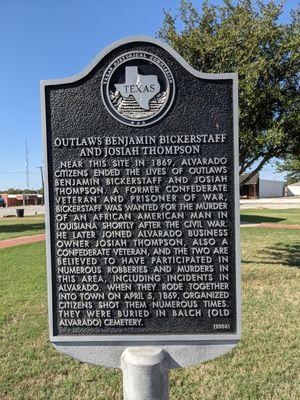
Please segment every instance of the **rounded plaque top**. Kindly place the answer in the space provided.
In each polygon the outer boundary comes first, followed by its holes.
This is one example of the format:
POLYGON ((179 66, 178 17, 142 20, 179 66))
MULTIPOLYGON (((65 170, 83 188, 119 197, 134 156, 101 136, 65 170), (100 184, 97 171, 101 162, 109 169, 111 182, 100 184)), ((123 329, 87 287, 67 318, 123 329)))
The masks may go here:
POLYGON ((175 84, 173 75, 170 69, 165 62, 155 55, 144 51, 132 51, 120 55, 111 62, 104 73, 102 80, 102 98, 106 108, 113 117, 124 124, 131 126, 141 127, 151 125, 163 117, 168 111, 173 103, 175 92, 175 84))

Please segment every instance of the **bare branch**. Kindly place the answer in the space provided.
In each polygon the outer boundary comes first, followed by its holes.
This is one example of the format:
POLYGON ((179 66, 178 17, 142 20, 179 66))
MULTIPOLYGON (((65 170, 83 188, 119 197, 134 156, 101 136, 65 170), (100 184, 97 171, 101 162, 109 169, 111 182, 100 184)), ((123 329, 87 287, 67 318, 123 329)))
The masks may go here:
POLYGON ((260 153, 259 155, 254 156, 251 160, 241 166, 239 173, 240 175, 245 172, 245 170, 249 168, 253 163, 261 157, 260 153))
POLYGON ((274 156, 269 154, 270 155, 265 156, 265 157, 259 164, 250 174, 246 176, 244 180, 240 182, 240 187, 241 187, 246 183, 258 172, 262 169, 262 167, 274 156))

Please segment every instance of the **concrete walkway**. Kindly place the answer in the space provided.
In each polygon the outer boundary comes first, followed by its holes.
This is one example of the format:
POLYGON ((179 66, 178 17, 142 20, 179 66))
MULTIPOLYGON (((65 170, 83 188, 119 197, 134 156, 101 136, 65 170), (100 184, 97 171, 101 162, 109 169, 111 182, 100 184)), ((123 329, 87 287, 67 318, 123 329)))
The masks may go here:
POLYGON ((11 247, 24 244, 40 242, 45 240, 45 234, 41 234, 39 235, 27 236, 9 239, 4 240, 0 241, 0 249, 3 248, 11 247))
POLYGON ((290 225, 286 224, 268 223, 252 223, 242 222, 241 225, 241 227, 258 227, 263 228, 282 229, 300 229, 300 225, 290 225))
MULTIPOLYGON (((38 234, 40 235, 26 236, 16 238, 8 239, 0 241, 0 249, 3 248, 11 247, 24 244, 40 242, 45 240, 45 234, 38 234)), ((240 228, 247 227, 252 227, 279 229, 295 229, 300 230, 300 225, 276 224, 278 223, 250 223, 242 222, 240 226, 242 227, 240 228)))

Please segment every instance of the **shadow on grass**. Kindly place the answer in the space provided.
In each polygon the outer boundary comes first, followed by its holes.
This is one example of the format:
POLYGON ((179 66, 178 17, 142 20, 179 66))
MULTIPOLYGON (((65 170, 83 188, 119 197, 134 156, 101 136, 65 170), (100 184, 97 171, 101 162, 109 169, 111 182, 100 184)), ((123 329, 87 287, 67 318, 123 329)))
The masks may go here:
POLYGON ((26 231, 27 232, 32 232, 42 230, 45 228, 45 224, 43 223, 37 223, 33 224, 17 224, 1 225, 0 228, 0 232, 3 233, 21 233, 26 231))
POLYGON ((283 243, 278 243, 274 247, 266 248, 266 253, 270 255, 274 260, 278 260, 280 262, 285 265, 297 267, 299 268, 300 266, 300 243, 285 244, 283 243))
POLYGON ((247 264, 279 264, 279 263, 287 266, 300 268, 300 244, 296 243, 290 244, 278 243, 272 247, 266 248, 262 250, 261 258, 257 260, 242 260, 242 263, 247 264))
POLYGON ((276 223, 281 222, 286 220, 285 218, 281 218, 271 217, 256 215, 245 215, 241 214, 241 218, 240 216, 242 222, 255 223, 276 223))

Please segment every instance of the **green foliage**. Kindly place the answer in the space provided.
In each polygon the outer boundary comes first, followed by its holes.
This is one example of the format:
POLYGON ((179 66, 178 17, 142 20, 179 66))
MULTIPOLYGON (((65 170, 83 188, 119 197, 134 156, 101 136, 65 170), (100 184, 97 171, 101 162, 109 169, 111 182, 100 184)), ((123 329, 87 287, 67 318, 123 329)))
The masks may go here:
POLYGON ((239 77, 240 137, 240 173, 256 165, 254 174, 273 157, 283 158, 287 154, 300 154, 299 138, 300 134, 299 66, 300 32, 300 10, 293 10, 290 24, 280 24, 279 19, 283 9, 283 3, 245 0, 224 0, 223 5, 217 6, 205 1, 200 11, 188 0, 181 0, 179 7, 179 16, 175 16, 170 12, 165 12, 163 24, 158 36, 169 44, 177 51, 196 69, 208 73, 238 72, 239 77), (180 18, 182 29, 177 26, 178 17, 180 18))
POLYGON ((282 162, 281 163, 277 163, 277 171, 281 173, 286 173, 287 175, 287 183, 290 184, 300 181, 300 155, 296 156, 294 156, 288 155, 286 159, 282 160, 282 162))
POLYGON ((37 189, 39 190, 29 189, 31 190, 16 188, 9 188, 6 190, 2 190, 1 189, 0 194, 25 194, 23 193, 30 194, 43 194, 43 188, 37 189))

